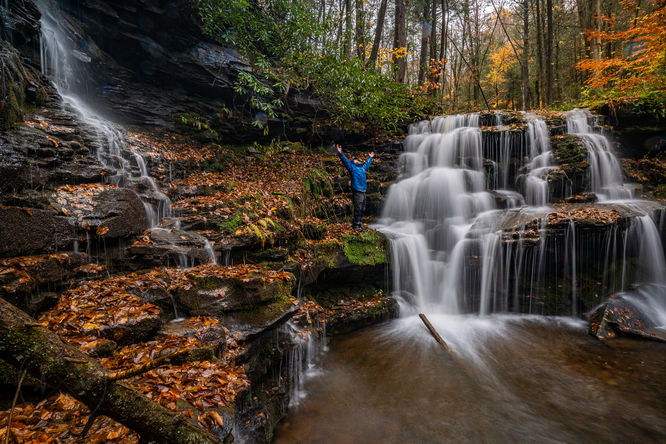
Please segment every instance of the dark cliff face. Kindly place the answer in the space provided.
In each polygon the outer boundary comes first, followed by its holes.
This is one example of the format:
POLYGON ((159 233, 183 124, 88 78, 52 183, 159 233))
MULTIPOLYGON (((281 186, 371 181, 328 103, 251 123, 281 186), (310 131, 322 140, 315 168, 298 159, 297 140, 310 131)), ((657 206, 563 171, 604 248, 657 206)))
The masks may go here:
POLYGON ((233 83, 239 71, 249 71, 250 67, 234 49, 219 46, 209 39, 204 33, 197 13, 186 0, 167 1, 149 0, 144 2, 126 1, 57 1, 57 7, 45 0, 40 6, 43 13, 52 16, 53 21, 63 25, 66 33, 73 40, 79 72, 85 73, 73 88, 97 104, 100 110, 121 123, 167 127, 172 126, 178 114, 192 112, 205 116, 218 114, 223 106, 230 107, 234 100, 233 83))
POLYGON ((0 6, 0 38, 7 41, 21 53, 26 61, 36 67, 40 64, 39 23, 40 14, 33 2, 21 1, 11 1, 6 5, 9 7, 0 6))
MULTIPOLYGON (((253 125, 256 111, 252 109, 248 97, 234 91, 234 84, 240 72, 252 73, 252 67, 234 48, 220 45, 206 35, 201 18, 189 0, 106 1, 102 0, 39 0, 39 9, 61 27, 72 42, 77 74, 76 84, 69 86, 90 103, 95 103, 99 112, 122 124, 145 126, 169 130, 188 121, 196 121, 213 130, 207 135, 227 143, 248 143, 265 137, 264 130, 253 125)), ((286 137, 311 140, 315 134, 314 119, 327 116, 321 110, 321 103, 302 91, 291 91, 283 100, 287 104, 275 119, 268 119, 269 138, 286 137)))

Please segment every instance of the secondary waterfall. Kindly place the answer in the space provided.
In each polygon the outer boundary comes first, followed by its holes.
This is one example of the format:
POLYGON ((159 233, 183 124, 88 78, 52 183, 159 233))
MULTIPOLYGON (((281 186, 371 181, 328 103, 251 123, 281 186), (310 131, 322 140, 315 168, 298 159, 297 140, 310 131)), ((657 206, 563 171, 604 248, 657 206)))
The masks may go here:
MULTIPOLYGON (((89 128, 96 145, 96 155, 101 164, 116 172, 108 181, 114 184, 135 189, 142 201, 150 228, 160 231, 159 225, 167 219, 173 228, 180 229, 180 221, 175 217, 169 197, 160 190, 155 181, 149 174, 144 158, 130 148, 123 129, 106 119, 91 103, 90 85, 86 81, 90 63, 95 63, 88 52, 93 54, 97 51, 94 42, 84 41, 76 28, 61 11, 55 0, 40 0, 37 4, 41 14, 41 62, 42 72, 52 80, 65 105, 69 107, 75 112, 83 126, 89 128)), ((206 241, 204 247, 210 262, 216 263, 216 256, 210 244, 206 241)), ((187 263, 187 258, 183 257, 181 262, 187 263)))
POLYGON ((623 183, 623 176, 619 163, 612 151, 610 139, 603 134, 595 133, 593 127, 589 125, 588 119, 592 117, 587 110, 575 109, 567 114, 567 131, 571 134, 575 134, 582 138, 588 151, 588 161, 590 165, 590 173, 591 191, 594 191, 601 200, 610 200, 629 199, 633 197, 633 190, 623 183))
MULTIPOLYGON (((645 201, 631 200, 613 203, 615 209, 632 214, 627 225, 611 224, 597 230, 579 229, 573 219, 555 228, 549 226, 549 214, 556 210, 549 206, 551 173, 558 168, 551 150, 550 135, 545 121, 540 116, 523 114, 524 130, 518 131, 502 125, 501 119, 492 119, 489 126, 480 127, 478 113, 437 118, 411 125, 400 160, 400 177, 390 188, 378 228, 391 239, 394 288, 403 314, 408 316, 420 312, 450 315, 468 313, 483 315, 500 312, 581 315, 584 297, 589 309, 590 302, 643 283, 642 292, 664 313, 664 254, 655 218, 663 218, 663 206, 645 201), (636 258, 646 262, 645 266, 636 266, 636 258)), ((631 198, 630 187, 623 183, 621 170, 606 136, 594 132, 588 121, 588 111, 576 110, 567 115, 568 132, 578 135, 584 142, 588 155, 591 190, 603 201, 631 198)))
POLYGON ((157 186, 154 181, 148 174, 145 162, 141 155, 129 149, 124 132, 106 119, 90 105, 88 86, 85 81, 85 74, 92 59, 86 52, 86 47, 95 50, 92 43, 83 41, 53 0, 43 0, 37 3, 41 14, 41 62, 42 72, 52 80, 65 104, 74 110, 83 124, 91 127, 96 143, 96 154, 99 162, 115 171, 115 175, 108 179, 113 183, 122 186, 134 185, 143 191, 141 196, 150 226, 157 226, 164 218, 173 216, 171 201, 157 186))

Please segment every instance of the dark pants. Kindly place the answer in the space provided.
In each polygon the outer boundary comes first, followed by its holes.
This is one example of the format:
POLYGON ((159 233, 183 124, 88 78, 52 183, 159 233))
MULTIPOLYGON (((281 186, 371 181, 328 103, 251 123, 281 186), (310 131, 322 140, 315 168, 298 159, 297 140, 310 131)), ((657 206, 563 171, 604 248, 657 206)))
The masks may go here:
POLYGON ((366 193, 358 191, 353 191, 353 200, 354 210, 353 221, 352 225, 355 227, 362 227, 362 219, 365 211, 366 203, 366 193))

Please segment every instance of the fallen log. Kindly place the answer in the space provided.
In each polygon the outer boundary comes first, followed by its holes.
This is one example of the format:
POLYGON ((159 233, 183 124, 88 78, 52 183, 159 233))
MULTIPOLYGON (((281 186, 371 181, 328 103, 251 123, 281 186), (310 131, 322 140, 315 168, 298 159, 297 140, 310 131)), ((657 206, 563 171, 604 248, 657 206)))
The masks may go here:
POLYGON ((167 409, 127 386, 108 379, 108 374, 100 364, 77 349, 64 343, 58 336, 0 297, 0 357, 15 366, 26 369, 28 373, 41 380, 48 385, 59 388, 82 402, 96 415, 105 415, 134 430, 141 435, 142 440, 163 443, 220 443, 221 441, 212 434, 197 425, 185 416, 167 409))
POLYGON ((456 362, 463 367, 467 367, 465 365, 458 357, 453 351, 439 334, 434 327, 423 313, 420 313, 419 316, 431 334, 435 339, 445 350, 449 352, 456 362))

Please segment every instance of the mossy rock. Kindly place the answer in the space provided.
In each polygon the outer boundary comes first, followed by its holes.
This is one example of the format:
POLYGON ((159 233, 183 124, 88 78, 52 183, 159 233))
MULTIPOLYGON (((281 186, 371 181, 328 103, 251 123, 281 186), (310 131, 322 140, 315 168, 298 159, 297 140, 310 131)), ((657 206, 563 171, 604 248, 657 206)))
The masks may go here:
POLYGON ((306 239, 315 240, 320 240, 324 238, 326 234, 327 230, 327 224, 323 223, 306 222, 302 223, 301 230, 303 234, 306 239))
POLYGON ((179 289, 176 293, 176 300, 192 315, 208 315, 215 316, 234 311, 253 310, 255 306, 265 303, 289 298, 295 279, 292 274, 288 279, 277 279, 267 282, 261 274, 242 279, 212 276, 194 277, 195 286, 187 290, 179 289))
POLYGON ((346 257, 352 264, 363 266, 371 266, 386 263, 388 259, 388 242, 385 236, 376 231, 364 231, 360 233, 343 236, 343 250, 346 257))
POLYGON ((587 160, 587 150, 583 141, 579 136, 571 134, 552 136, 551 139, 551 149, 554 154, 557 161, 561 164, 577 163, 587 160))
MULTIPOLYGON (((553 176, 551 182, 557 179, 568 180, 569 184, 568 188, 572 195, 577 195, 583 193, 588 187, 588 173, 590 164, 587 160, 588 155, 586 146, 581 138, 576 135, 565 134, 551 137, 551 146, 554 157, 561 167, 554 171, 564 177, 557 177, 553 176)), ((565 193, 559 193, 561 198, 566 198, 565 193)))
POLYGON ((233 317, 240 322, 247 323, 259 326, 264 325, 279 317, 291 308, 293 304, 287 295, 283 295, 268 304, 261 304, 251 309, 238 311, 233 313, 233 317))
POLYGON ((326 241, 318 242, 314 247, 315 261, 323 268, 338 268, 344 261, 343 245, 338 240, 328 240, 326 241))

